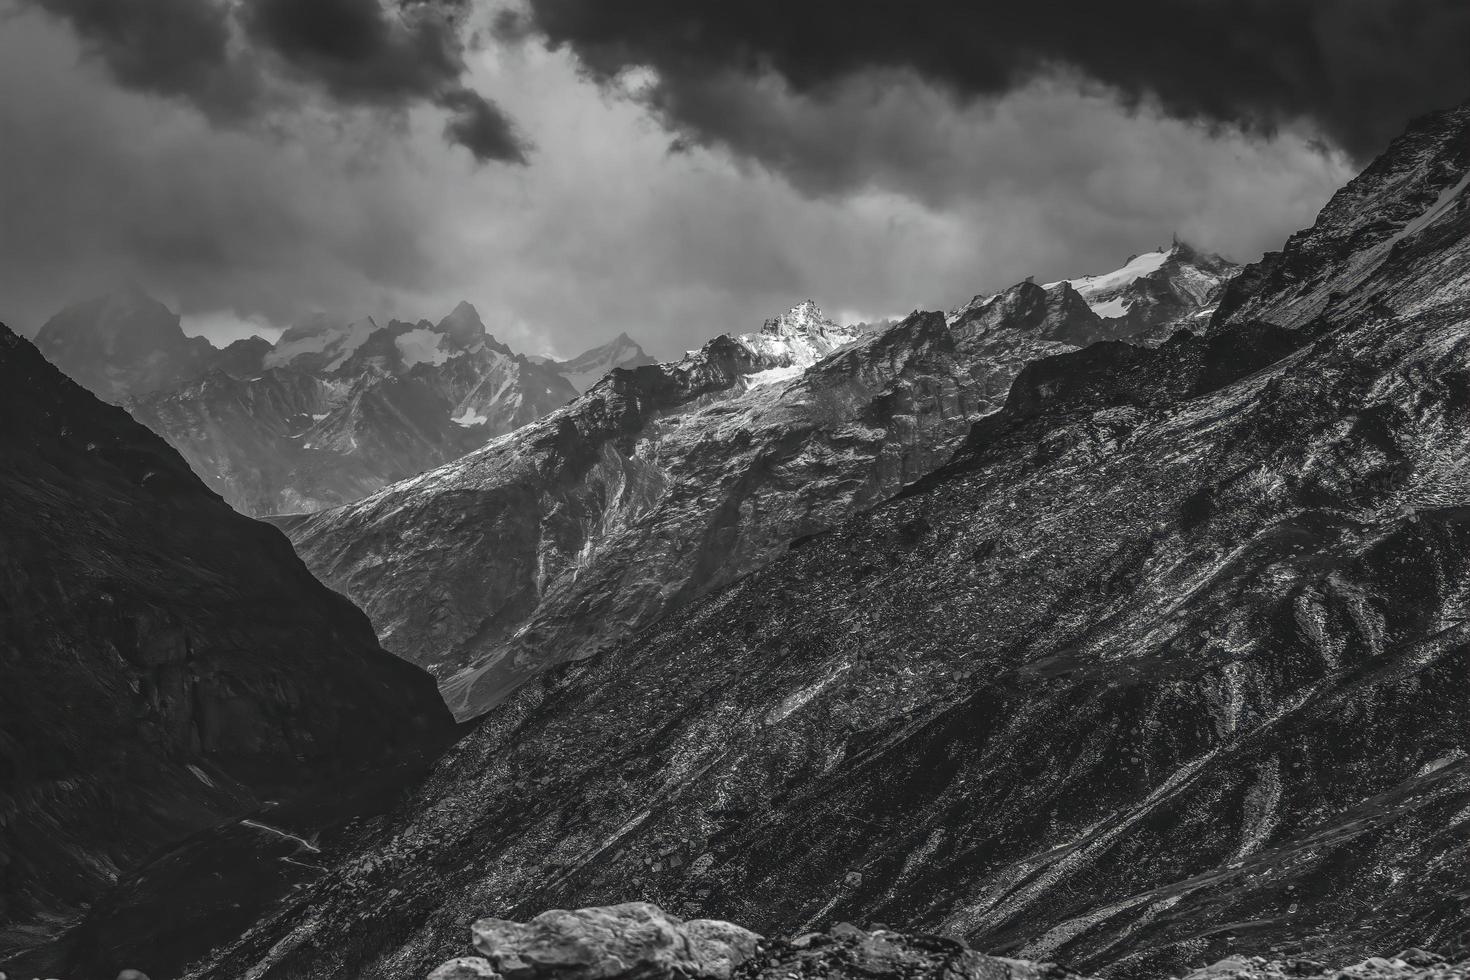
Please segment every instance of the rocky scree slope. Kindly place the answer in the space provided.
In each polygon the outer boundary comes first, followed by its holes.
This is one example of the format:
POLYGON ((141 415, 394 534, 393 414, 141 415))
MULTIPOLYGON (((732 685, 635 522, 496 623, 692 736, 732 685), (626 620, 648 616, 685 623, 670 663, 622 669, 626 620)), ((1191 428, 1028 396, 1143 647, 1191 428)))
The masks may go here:
POLYGON ((1470 948, 1470 701, 1470 372, 1470 197, 1430 214, 1401 206, 1393 187, 1432 204, 1464 178, 1470 106, 1422 123, 1328 205, 1323 226, 1293 239, 1283 255, 1243 274, 1263 291, 1215 314, 1209 338, 1180 335, 1154 350, 1109 341, 1024 369, 1002 410, 980 421, 957 459, 892 500, 796 547, 778 561, 669 615, 606 655, 544 672, 489 714, 365 848, 211 960, 197 976, 414 974, 455 953, 464 923, 486 912, 507 918, 643 895, 681 916, 715 916, 786 934, 854 918, 944 934, 984 948, 1127 978, 1179 973, 1223 956, 1286 953, 1337 963, 1412 944, 1462 958, 1470 948), (1374 304, 1343 292, 1308 322, 1284 327, 1238 314, 1282 305, 1263 271, 1308 263, 1298 255, 1362 234, 1332 221, 1344 199, 1379 201, 1358 219, 1409 230, 1363 278, 1374 304), (1433 179, 1400 181, 1406 154, 1433 179))
POLYGON ((0 678, 0 963, 47 939, 153 853, 194 833, 306 789, 350 783, 360 772, 440 749, 453 729, 428 675, 381 650, 364 615, 313 579, 276 529, 239 516, 201 484, 175 452, 116 407, 103 404, 48 364, 29 342, 0 328, 0 678))
POLYGON ((1048 289, 1027 282, 951 315, 917 314, 879 334, 862 334, 833 324, 810 301, 766 322, 758 333, 722 336, 678 363, 615 371, 570 407, 458 461, 349 505, 289 525, 293 541, 314 572, 368 610, 386 646, 436 673, 457 716, 481 714, 534 673, 567 659, 590 656, 692 599, 769 562, 799 536, 815 533, 879 501, 945 462, 974 419, 997 407, 1022 363, 1108 336, 1108 327, 1067 283, 1048 289))
POLYGON ((310 511, 354 500, 390 483, 460 456, 569 402, 579 392, 557 367, 534 363, 490 336, 473 307, 463 303, 437 324, 394 321, 381 328, 372 318, 345 326, 320 318, 292 328, 254 363, 217 368, 185 385, 132 400, 127 404, 135 417, 166 438, 206 482, 243 513, 262 515, 310 511))

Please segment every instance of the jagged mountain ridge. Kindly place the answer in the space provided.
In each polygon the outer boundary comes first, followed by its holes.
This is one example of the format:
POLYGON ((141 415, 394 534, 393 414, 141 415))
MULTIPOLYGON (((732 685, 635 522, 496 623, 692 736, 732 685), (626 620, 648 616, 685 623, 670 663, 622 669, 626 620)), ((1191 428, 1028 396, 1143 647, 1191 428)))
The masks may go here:
POLYGON ((311 790, 342 789, 363 770, 388 768, 408 757, 439 752, 452 730, 429 677, 381 650, 364 615, 312 578, 279 532, 235 513, 204 487, 176 453, 117 407, 104 404, 48 364, 33 345, 0 326, 0 447, 6 462, 0 474, 0 780, 0 963, 47 939, 160 849, 209 828, 253 814, 271 800, 311 790))
MULTIPOLYGON (((1171 246, 1131 256, 1123 266, 1108 273, 1049 283, 1038 288, 1050 293, 1065 287, 1076 295, 1070 306, 1084 303, 1102 323, 1089 336, 1156 345, 1181 328, 1199 332, 1213 314, 1224 289, 1240 270, 1238 265, 1218 255, 1201 251, 1177 239, 1171 246)), ((1002 294, 982 294, 948 314, 951 323, 997 300, 1002 294)))
POLYGON ((1133 256, 1125 266, 1111 274, 1068 281, 1100 317, 1108 320, 1114 338, 1146 343, 1163 341, 1175 330, 1183 328, 1196 330, 1214 311, 1222 290, 1240 269, 1235 263, 1176 240, 1169 248, 1133 256))
POLYGON ((260 515, 311 511, 355 500, 383 486, 455 458, 554 410, 577 396, 577 390, 558 367, 534 363, 492 337, 471 305, 462 303, 439 323, 393 321, 381 328, 372 318, 343 325, 319 317, 292 328, 254 365, 212 371, 189 385, 129 401, 134 415, 170 441, 211 485, 241 512, 260 515))
POLYGON ((615 368, 634 368, 652 364, 656 361, 625 333, 621 333, 607 344, 592 348, 573 358, 562 361, 547 358, 539 359, 565 378, 581 394, 615 368))
POLYGON ((1442 196, 1470 171, 1470 105, 1421 123, 1329 204, 1323 223, 1248 271, 1204 338, 1179 335, 1155 350, 1110 341, 1027 366, 1000 411, 978 422, 956 460, 891 501, 807 541, 773 564, 676 611, 604 656, 541 675, 483 720, 395 819, 357 854, 194 975, 230 977, 253 967, 342 977, 341 946, 362 966, 393 976, 420 973, 459 950, 464 922, 484 913, 509 918, 642 896, 684 917, 713 916, 792 933, 846 918, 943 931, 995 952, 1059 959, 1118 977, 1176 974, 1223 954, 1281 950, 1337 962, 1412 944, 1464 955, 1470 944, 1464 869, 1470 857, 1470 627, 1470 476, 1470 332, 1470 196, 1442 196), (1403 232, 1379 263, 1304 322, 1270 323, 1242 311, 1283 309, 1302 279, 1273 271, 1314 267, 1319 282, 1337 278, 1334 264, 1314 260, 1344 240, 1371 248, 1403 232), (1344 200, 1381 203, 1334 228, 1344 200))
POLYGON ((1068 286, 1047 291, 1027 282, 947 323, 939 314, 916 314, 880 334, 865 334, 831 323, 810 300, 765 323, 759 333, 724 335, 677 363, 615 371, 573 405, 468 456, 355 503, 288 524, 293 542, 314 572, 368 610, 386 646, 437 674, 451 706, 462 719, 481 713, 536 671, 566 659, 591 655, 691 599, 768 562, 799 536, 814 533, 886 497, 946 461, 974 418, 992 409, 1026 359, 1096 339, 1106 326, 1068 286))

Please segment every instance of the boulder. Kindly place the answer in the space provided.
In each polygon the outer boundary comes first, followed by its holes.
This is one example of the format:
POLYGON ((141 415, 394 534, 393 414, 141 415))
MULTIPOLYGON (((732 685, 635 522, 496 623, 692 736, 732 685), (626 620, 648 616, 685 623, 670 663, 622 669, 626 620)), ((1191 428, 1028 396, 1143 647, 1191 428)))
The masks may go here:
POLYGON ((525 924, 494 918, 479 919, 472 927, 475 947, 506 980, 651 980, 673 976, 714 980, 728 980, 734 970, 754 953, 760 936, 733 924, 709 920, 683 921, 648 903, 634 902, 614 906, 544 912, 525 924))
POLYGON ((488 961, 480 957, 464 957, 451 960, 438 967, 429 975, 428 980, 500 980, 501 976, 488 961))

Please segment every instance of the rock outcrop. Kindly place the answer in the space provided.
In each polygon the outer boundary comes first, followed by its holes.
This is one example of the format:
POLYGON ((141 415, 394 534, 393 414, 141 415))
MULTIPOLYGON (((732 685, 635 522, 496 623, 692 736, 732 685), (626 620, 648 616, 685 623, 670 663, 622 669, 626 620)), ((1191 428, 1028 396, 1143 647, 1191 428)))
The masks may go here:
MULTIPOLYGON (((948 937, 900 932, 880 926, 865 929, 848 923, 786 939, 766 939, 730 923, 708 920, 682 921, 645 902, 619 906, 544 913, 525 926, 502 920, 483 920, 473 927, 476 948, 487 955, 450 960, 429 974, 429 980, 474 980, 503 977, 507 980, 675 980, 694 977, 730 980, 1087 980, 1057 964, 983 955, 948 937)), ((1439 955, 1414 948, 1333 969, 1321 962, 1298 958, 1229 957, 1188 972, 1183 980, 1466 980, 1470 975, 1470 960, 1455 965, 1439 955)))
POLYGON ((476 921, 471 930, 475 946, 492 970, 509 980, 612 980, 677 976, 705 980, 730 980, 736 968, 754 955, 760 936, 729 923, 710 920, 683 921, 648 903, 633 902, 610 907, 546 911, 525 924, 490 917, 476 921))
POLYGON ((478 920, 471 929, 480 957, 463 957, 444 963, 429 975, 429 980, 467 980, 500 976, 507 980, 782 980, 792 977, 832 980, 843 978, 941 980, 1083 980, 1057 966, 981 955, 953 940, 936 936, 908 935, 879 927, 868 931, 843 922, 824 932, 813 932, 788 940, 768 940, 733 923, 716 920, 681 920, 648 903, 634 902, 615 906, 543 913, 524 925, 501 919, 478 920))
POLYGON ((346 788, 361 776, 440 749, 453 733, 428 676, 381 650, 364 615, 312 578, 278 530, 237 515, 201 484, 175 452, 120 409, 102 403, 50 366, 32 345, 0 326, 0 678, 0 962, 47 940, 147 859, 192 835, 308 789, 346 788))

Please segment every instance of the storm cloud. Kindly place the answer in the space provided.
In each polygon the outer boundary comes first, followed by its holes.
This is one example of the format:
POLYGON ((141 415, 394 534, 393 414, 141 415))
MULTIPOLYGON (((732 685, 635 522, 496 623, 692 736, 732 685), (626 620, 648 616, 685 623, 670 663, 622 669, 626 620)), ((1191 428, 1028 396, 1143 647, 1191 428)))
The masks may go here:
POLYGON ((409 106, 384 127, 380 113, 288 113, 273 127, 216 125, 181 99, 122 87, 78 60, 80 40, 60 22, 31 11, 0 22, 0 319, 29 332, 62 306, 133 279, 184 314, 186 327, 223 341, 250 330, 269 333, 320 309, 343 317, 440 317, 463 298, 477 305, 491 329, 518 350, 570 355, 625 330, 659 356, 673 356, 723 331, 756 329, 763 318, 810 297, 839 317, 864 320, 948 306, 1035 274, 1044 280, 1108 270, 1177 233, 1199 246, 1248 260, 1305 224, 1351 171, 1346 159, 1288 131, 1268 140, 1217 132, 1147 110, 1125 111, 1112 97, 1057 78, 1038 79, 998 99, 964 103, 910 75, 881 86, 875 76, 844 84, 825 107, 771 77, 739 83, 747 114, 767 120, 773 140, 798 132, 809 149, 839 143, 848 192, 813 194, 825 171, 781 171, 697 142, 671 155, 668 133, 637 99, 589 84, 572 53, 535 46, 467 49, 465 88, 493 93, 540 147, 528 167, 483 167, 438 138, 443 111, 427 102, 409 106))
POLYGON ((681 139, 726 147, 798 176, 812 189, 846 188, 867 178, 836 140, 813 140, 776 102, 792 95, 822 106, 840 104, 854 82, 876 91, 907 78, 937 88, 961 103, 997 99, 1042 77, 1071 76, 1080 84, 1102 87, 1122 105, 1265 137, 1289 126, 1307 129, 1361 161, 1375 154, 1414 115, 1470 97, 1470 5, 1461 0, 984 0, 744 0, 740 4, 676 0, 529 0, 524 8, 502 12, 497 23, 501 38, 537 37, 573 52, 590 75, 609 85, 633 69, 651 69, 655 77, 639 96, 681 139))
POLYGON ((463 83, 466 70, 463 23, 470 8, 466 0, 400 0, 389 7, 376 0, 20 0, 67 23, 81 42, 84 53, 99 62, 122 87, 184 101, 218 125, 271 120, 317 94, 339 107, 399 110, 424 102, 447 112, 446 137, 466 147, 478 160, 526 163, 526 145, 513 122, 492 102, 463 83))

